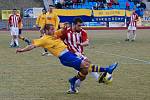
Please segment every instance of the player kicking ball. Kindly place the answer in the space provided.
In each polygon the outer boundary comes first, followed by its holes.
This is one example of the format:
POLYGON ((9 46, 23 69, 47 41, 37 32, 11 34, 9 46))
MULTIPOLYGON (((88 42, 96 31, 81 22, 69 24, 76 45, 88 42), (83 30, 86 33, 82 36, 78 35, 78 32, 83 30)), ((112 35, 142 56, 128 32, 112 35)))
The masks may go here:
POLYGON ((45 27, 45 35, 39 39, 34 39, 31 45, 28 45, 28 46, 24 48, 20 48, 16 49, 16 53, 19 53, 29 51, 34 49, 35 48, 40 47, 45 48, 55 56, 58 57, 62 65, 63 64, 65 66, 71 67, 79 71, 75 76, 69 79, 70 87, 70 93, 77 93, 78 91, 76 89, 76 82, 79 78, 82 81, 84 81, 86 77, 89 72, 105 72, 111 74, 112 74, 115 69, 117 68, 118 64, 119 63, 115 63, 111 65, 106 67, 102 67, 98 65, 92 64, 88 61, 85 60, 81 57, 79 57, 73 53, 68 50, 66 45, 65 45, 63 41, 55 37, 54 33, 55 31, 54 26, 51 24, 46 24, 45 27))

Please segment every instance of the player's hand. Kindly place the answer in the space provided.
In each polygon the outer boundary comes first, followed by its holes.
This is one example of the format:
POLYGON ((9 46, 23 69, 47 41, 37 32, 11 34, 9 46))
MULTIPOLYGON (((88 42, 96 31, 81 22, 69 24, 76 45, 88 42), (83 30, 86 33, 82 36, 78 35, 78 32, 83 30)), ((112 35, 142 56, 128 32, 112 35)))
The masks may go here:
POLYGON ((20 53, 23 52, 22 48, 17 48, 16 51, 16 53, 20 53))

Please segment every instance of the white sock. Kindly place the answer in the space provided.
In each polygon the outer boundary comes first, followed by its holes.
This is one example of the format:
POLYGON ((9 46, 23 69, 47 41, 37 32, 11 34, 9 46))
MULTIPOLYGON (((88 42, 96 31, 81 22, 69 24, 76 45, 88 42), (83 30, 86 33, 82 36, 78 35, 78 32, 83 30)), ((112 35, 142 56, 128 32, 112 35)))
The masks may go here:
POLYGON ((76 79, 75 86, 76 87, 80 87, 81 83, 81 80, 79 78, 77 81, 76 79))
POLYGON ((134 41, 136 37, 136 33, 133 33, 132 41, 133 39, 134 41))
POLYGON ((127 31, 127 39, 130 39, 131 35, 131 34, 130 30, 128 33, 127 31))
POLYGON ((10 44, 11 46, 14 45, 14 39, 12 37, 10 44))
POLYGON ((99 78, 99 74, 96 72, 91 72, 91 74, 96 80, 97 82, 99 78))
POLYGON ((15 42, 18 47, 19 45, 18 38, 15 38, 15 42))

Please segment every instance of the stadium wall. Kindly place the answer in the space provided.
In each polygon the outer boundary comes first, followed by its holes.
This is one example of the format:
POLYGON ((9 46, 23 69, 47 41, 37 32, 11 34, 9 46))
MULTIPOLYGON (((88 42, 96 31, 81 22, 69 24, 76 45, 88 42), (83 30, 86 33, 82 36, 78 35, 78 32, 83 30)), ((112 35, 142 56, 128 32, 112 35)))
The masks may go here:
MULTIPOLYGON (((74 17, 81 17, 83 19, 84 23, 83 27, 86 29, 94 30, 101 29, 126 29, 126 21, 128 17, 129 17, 131 13, 130 11, 122 10, 90 10, 86 9, 70 10, 58 9, 54 12, 57 13, 60 18, 61 23, 68 21, 71 23, 74 17)), ((34 29, 36 18, 38 14, 37 13, 41 13, 41 9, 43 8, 28 8, 28 10, 32 10, 31 12, 37 11, 35 12, 36 16, 35 17, 33 12, 33 14, 30 14, 34 16, 27 16, 29 17, 23 15, 23 21, 24 29, 34 29)), ((138 23, 138 27, 146 29, 149 29, 150 25, 150 11, 146 11, 144 16, 143 17, 138 23)), ((5 29, 7 24, 7 19, 0 21, 0 29, 5 29)), ((7 18, 9 14, 10 13, 4 13, 7 14, 7 18)), ((26 11, 25 9, 24 11, 26 11)), ((5 16, 6 18, 6 15, 5 16)))

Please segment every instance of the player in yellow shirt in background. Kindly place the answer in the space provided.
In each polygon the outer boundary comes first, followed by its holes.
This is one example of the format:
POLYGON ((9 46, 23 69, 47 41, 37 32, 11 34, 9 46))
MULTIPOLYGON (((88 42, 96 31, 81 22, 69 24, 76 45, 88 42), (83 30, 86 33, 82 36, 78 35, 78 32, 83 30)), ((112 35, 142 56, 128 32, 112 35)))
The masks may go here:
MULTIPOLYGON (((58 15, 53 11, 54 7, 53 5, 49 5, 49 8, 47 13, 46 14, 46 18, 45 22, 42 27, 41 29, 44 30, 43 29, 46 24, 50 24, 54 25, 55 30, 57 30, 59 25, 60 20, 59 19, 58 15)), ((44 53, 43 51, 42 56, 48 55, 46 56, 50 55, 52 55, 48 53, 47 49, 44 49, 44 53)), ((45 31, 43 31, 43 32, 44 32, 45 31)))
POLYGON ((42 14, 40 14, 36 20, 36 25, 39 29, 41 34, 42 37, 44 33, 43 28, 44 24, 45 26, 46 18, 46 9, 42 9, 42 14))
POLYGON ((78 74, 73 77, 69 79, 70 87, 71 89, 69 93, 77 93, 78 91, 76 89, 76 81, 79 79, 83 81, 84 79, 85 81, 86 76, 88 73, 89 72, 106 72, 110 74, 114 73, 113 72, 117 67, 118 63, 115 63, 107 67, 102 67, 98 65, 91 64, 89 61, 85 60, 81 57, 79 57, 73 53, 68 50, 66 45, 65 45, 61 39, 56 38, 54 34, 55 30, 53 25, 51 24, 47 24, 45 27, 45 35, 39 39, 34 39, 31 45, 26 46, 28 47, 22 48, 18 48, 16 51, 16 53, 20 52, 24 52, 32 50, 37 47, 40 47, 45 48, 55 56, 58 57, 62 65, 63 64, 65 66, 71 67, 79 71, 78 74))
POLYGON ((54 25, 55 30, 57 30, 59 25, 60 20, 59 19, 58 15, 53 11, 54 7, 55 6, 50 5, 47 13, 46 14, 46 20, 45 24, 50 24, 54 25))

